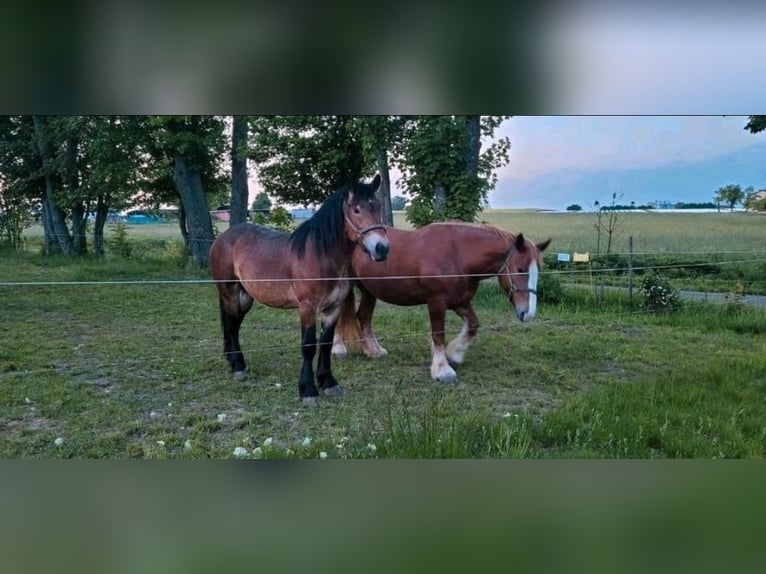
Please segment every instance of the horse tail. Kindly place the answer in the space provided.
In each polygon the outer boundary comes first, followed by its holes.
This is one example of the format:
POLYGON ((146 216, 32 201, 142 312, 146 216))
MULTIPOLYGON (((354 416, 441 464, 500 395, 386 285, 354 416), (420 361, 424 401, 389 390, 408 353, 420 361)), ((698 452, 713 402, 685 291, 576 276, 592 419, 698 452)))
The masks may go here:
POLYGON ((338 320, 336 324, 336 341, 342 341, 349 352, 361 352, 362 347, 361 342, 362 336, 360 324, 356 314, 355 292, 353 285, 341 305, 341 309, 338 320))

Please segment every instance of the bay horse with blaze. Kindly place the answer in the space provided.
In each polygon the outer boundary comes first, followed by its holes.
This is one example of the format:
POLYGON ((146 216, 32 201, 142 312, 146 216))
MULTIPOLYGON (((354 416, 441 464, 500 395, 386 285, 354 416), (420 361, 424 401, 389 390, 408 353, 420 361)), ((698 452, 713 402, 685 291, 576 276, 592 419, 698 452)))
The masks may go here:
POLYGON ((344 303, 334 340, 333 354, 343 356, 348 352, 345 342, 360 341, 364 353, 370 357, 385 356, 387 352, 378 342, 372 330, 372 317, 377 299, 400 306, 427 305, 431 326, 432 352, 431 377, 438 382, 454 382, 458 377, 453 367, 461 363, 472 339, 478 332, 479 322, 471 303, 481 280, 495 276, 514 307, 517 318, 524 323, 534 319, 537 307, 537 283, 542 264, 541 254, 548 246, 551 240, 536 244, 525 238, 522 233, 514 234, 490 225, 454 222, 430 224, 415 230, 387 229, 388 239, 398 257, 379 264, 372 264, 358 253, 352 257, 352 267, 361 295, 359 307, 355 313, 354 291, 350 291, 344 303), (463 319, 462 331, 445 346, 445 322, 447 310, 451 310, 463 319))
POLYGON ((311 218, 290 233, 282 232, 263 226, 244 223, 233 226, 216 238, 211 247, 209 261, 218 291, 224 354, 236 378, 242 377, 246 370, 246 362, 240 346, 239 335, 241 323, 255 301, 273 308, 297 308, 300 314, 301 330, 302 367, 298 384, 300 397, 306 404, 317 404, 319 393, 314 383, 313 361, 317 350, 316 324, 317 314, 321 317, 322 332, 319 338, 319 355, 316 372, 316 379, 320 390, 329 395, 341 395, 341 388, 331 372, 331 349, 335 327, 342 303, 352 287, 349 277, 352 254, 357 253, 374 262, 385 261, 390 250, 386 227, 382 225, 380 200, 375 195, 380 183, 380 176, 376 175, 370 185, 362 182, 335 191, 311 218))

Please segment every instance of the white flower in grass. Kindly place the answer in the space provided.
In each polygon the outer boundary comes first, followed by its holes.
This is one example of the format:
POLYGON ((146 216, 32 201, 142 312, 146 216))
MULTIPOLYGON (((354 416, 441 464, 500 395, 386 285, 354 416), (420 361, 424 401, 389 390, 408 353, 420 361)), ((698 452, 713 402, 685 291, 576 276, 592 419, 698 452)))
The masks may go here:
POLYGON ((328 456, 327 452, 323 451, 322 450, 319 454, 319 458, 322 459, 327 459, 328 456))
POLYGON ((233 452, 234 456, 237 457, 243 457, 247 455, 247 449, 243 447, 236 447, 233 452))
POLYGON ((227 414, 225 413, 221 413, 217 415, 217 418, 218 422, 224 422, 227 418, 227 414))
POLYGON ((312 443, 312 439, 309 437, 304 437, 302 444, 303 447, 309 447, 312 443))
POLYGON ((260 447, 256 447, 253 451, 253 456, 254 454, 255 458, 262 458, 263 454, 262 448, 260 447))
POLYGON ((277 389, 281 389, 282 386, 281 383, 275 383, 275 388, 277 389))
POLYGON ((191 450, 192 446, 191 440, 187 439, 184 444, 184 449, 187 450, 191 450))
POLYGON ((32 402, 30 398, 29 397, 25 397, 25 403, 27 404, 31 404, 32 402))
POLYGON ((150 418, 156 418, 158 415, 158 413, 154 411, 151 411, 149 414, 150 418))
POLYGON ((377 450, 377 446, 373 443, 368 443, 366 448, 372 452, 376 452, 377 450))
POLYGON ((503 414, 503 418, 509 418, 511 417, 511 413, 510 412, 506 412, 503 414))
POLYGON ((60 437, 57 437, 54 441, 54 445, 58 447, 62 446, 64 443, 64 438, 60 437))
POLYGON ((271 437, 267 437, 263 442, 263 446, 265 447, 269 447, 271 446, 273 442, 273 438, 271 437))
POLYGON ((286 455, 288 456, 292 456, 294 453, 293 449, 287 448, 285 452, 286 455))
POLYGON ((161 447, 165 447, 166 444, 165 441, 161 440, 157 440, 159 441, 156 441, 156 444, 161 447))

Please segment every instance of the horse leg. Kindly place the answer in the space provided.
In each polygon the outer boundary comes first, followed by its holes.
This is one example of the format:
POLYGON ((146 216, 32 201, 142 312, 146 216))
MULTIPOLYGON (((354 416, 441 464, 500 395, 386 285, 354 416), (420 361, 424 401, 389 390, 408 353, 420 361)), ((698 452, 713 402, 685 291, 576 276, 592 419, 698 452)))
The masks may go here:
POLYGON ((301 346, 303 361, 299 381, 299 395, 305 404, 318 404, 318 392, 314 383, 313 361, 316 353, 316 346, 317 342, 316 333, 316 312, 313 307, 301 305, 300 309, 301 321, 301 346))
POLYGON ((219 304, 224 343, 223 355, 229 363, 235 378, 242 378, 246 370, 246 363, 240 346, 239 335, 241 324, 246 314, 252 306, 254 300, 242 287, 240 283, 235 284, 219 284, 219 304))
POLYGON ((345 357, 348 353, 346 342, 354 343, 360 338, 359 327, 355 312, 355 296, 353 287, 351 287, 348 294, 340 306, 340 313, 335 326, 332 349, 332 355, 338 357, 345 357))
POLYGON ((366 356, 373 358, 383 357, 388 355, 387 350, 380 345, 373 332, 371 324, 373 315, 377 300, 371 293, 362 287, 360 287, 361 297, 359 308, 357 312, 357 317, 360 326, 363 349, 366 356))
POLYGON ((463 319, 463 326, 458 336, 453 339, 447 346, 446 355, 448 362, 453 366, 463 363, 464 355, 470 344, 471 339, 475 337, 478 331, 479 326, 479 322, 470 302, 464 305, 460 305, 452 308, 455 313, 463 319))
POLYGON ((342 395, 342 389, 332 374, 331 369, 331 361, 334 337, 340 306, 335 311, 322 314, 322 330, 319 341, 319 355, 316 376, 319 385, 319 389, 326 395, 338 396, 342 395))
POLYGON ((443 304, 428 302, 428 308, 432 333, 432 351, 433 355, 431 367, 431 373, 432 379, 438 382, 452 383, 456 381, 457 375, 455 371, 449 364, 446 357, 445 346, 445 324, 446 308, 443 304))

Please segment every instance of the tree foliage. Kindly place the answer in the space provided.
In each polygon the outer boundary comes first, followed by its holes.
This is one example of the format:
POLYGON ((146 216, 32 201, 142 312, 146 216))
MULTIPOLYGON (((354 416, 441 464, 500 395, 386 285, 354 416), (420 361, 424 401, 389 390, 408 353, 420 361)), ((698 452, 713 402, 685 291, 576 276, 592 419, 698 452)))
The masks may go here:
POLYGON ((272 206, 272 202, 268 194, 264 192, 259 192, 255 198, 252 204, 252 211, 269 211, 272 206))
POLYGON ((766 130, 766 115, 751 115, 745 127, 749 131, 754 134, 766 130))
POLYGON ((350 116, 256 116, 251 118, 249 156, 256 166, 259 180, 265 192, 283 202, 307 206, 320 203, 337 188, 359 179, 372 171, 372 162, 365 159, 359 124, 350 116))
POLYGON ((739 184, 730 184, 725 186, 720 187, 716 192, 714 199, 719 202, 729 205, 732 212, 737 203, 742 202, 745 197, 746 193, 752 191, 752 188, 748 188, 747 190, 743 190, 739 184))
POLYGON ((506 164, 509 158, 510 142, 507 138, 499 138, 480 152, 481 142, 492 136, 505 118, 504 116, 415 116, 407 119, 403 129, 400 151, 394 162, 402 173, 402 183, 411 203, 407 210, 407 219, 415 225, 420 226, 434 221, 454 219, 468 221, 473 221, 486 202, 489 192, 496 184, 496 169, 506 164), (476 137, 471 137, 472 122, 477 126, 476 137))

